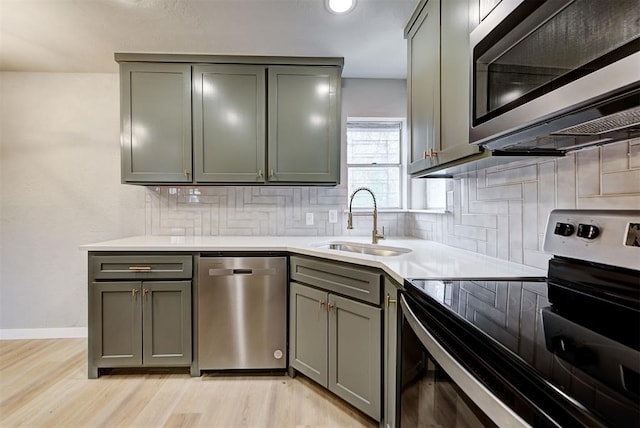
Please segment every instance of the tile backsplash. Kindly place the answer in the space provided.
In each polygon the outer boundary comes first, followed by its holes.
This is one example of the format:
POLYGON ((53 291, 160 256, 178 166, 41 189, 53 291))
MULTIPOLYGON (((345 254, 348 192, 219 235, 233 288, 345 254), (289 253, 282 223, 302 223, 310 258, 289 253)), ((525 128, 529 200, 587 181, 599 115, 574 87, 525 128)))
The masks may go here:
POLYGON ((563 158, 522 161, 474 171, 458 175, 447 184, 447 214, 407 213, 407 234, 439 242, 506 260, 546 269, 549 256, 542 252, 542 247, 546 222, 549 211, 555 208, 640 209, 640 139, 636 139, 572 153, 563 158))
MULTIPOLYGON (((554 208, 615 208, 640 209, 640 140, 632 140, 569 154, 563 158, 527 160, 460 174, 447 182, 447 212, 443 214, 417 213, 380 213, 379 230, 384 226, 386 236, 414 236, 435 241, 523 264, 544 268, 549 257, 542 252, 542 240, 548 212, 554 208)), ((371 216, 354 217, 354 231, 346 231, 347 187, 343 184, 335 187, 267 187, 263 186, 169 187, 148 187, 146 197, 146 233, 152 235, 258 235, 281 236, 304 235, 314 236, 367 235, 371 233, 371 216), (329 223, 329 209, 338 211, 338 223, 329 223), (306 213, 313 213, 314 225, 306 225, 306 213)))
MULTIPOLYGON (((345 184, 330 188, 316 187, 217 186, 213 187, 148 187, 146 199, 146 232, 152 235, 255 235, 278 236, 313 236, 366 235, 371 233, 371 216, 354 216, 354 230, 346 231, 346 213, 348 192, 345 184), (329 223, 329 210, 337 210, 338 223, 329 223), (306 213, 313 213, 313 225, 306 225, 306 213)), ((385 232, 391 236, 402 236, 406 234, 405 213, 381 213, 379 217, 380 230, 385 226, 385 232)))

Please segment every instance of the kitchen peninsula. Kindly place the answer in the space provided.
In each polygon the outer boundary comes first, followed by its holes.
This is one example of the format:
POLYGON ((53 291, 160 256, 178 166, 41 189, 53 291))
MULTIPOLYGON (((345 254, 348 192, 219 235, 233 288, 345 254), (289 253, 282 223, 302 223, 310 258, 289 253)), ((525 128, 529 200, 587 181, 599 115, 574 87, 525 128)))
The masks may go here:
MULTIPOLYGON (((395 412, 395 394, 389 386, 395 383, 396 330, 395 326, 397 293, 406 278, 541 278, 545 273, 538 269, 493 258, 426 240, 408 238, 386 239, 376 246, 369 243, 371 238, 362 236, 322 237, 313 236, 291 237, 273 236, 251 237, 233 236, 215 237, 156 236, 146 235, 84 245, 89 257, 89 378, 98 377, 100 370, 112 367, 189 367, 193 377, 201 374, 197 342, 210 331, 197 331, 208 305, 199 305, 203 283, 199 278, 213 274, 214 268, 198 274, 202 259, 254 258, 279 256, 288 258, 287 280, 280 286, 287 289, 288 325, 283 327, 289 332, 288 349, 273 352, 279 360, 288 355, 287 367, 291 376, 302 373, 377 421, 383 422, 386 416, 395 412), (164 302, 154 303, 154 294, 164 290, 164 302), (123 320, 126 327, 113 331, 108 326, 123 320), (153 315, 159 308, 170 315, 161 317, 153 315), (153 344, 156 337, 163 337, 163 346, 153 344), (320 322, 316 314, 326 310, 320 322), (135 324, 130 335, 124 330, 135 324), (354 345, 345 350, 346 343, 354 345)), ((232 273, 247 274, 245 269, 230 269, 232 273)), ((233 317, 250 315, 240 309, 233 317)), ((265 298, 264 305, 272 303, 265 298)))

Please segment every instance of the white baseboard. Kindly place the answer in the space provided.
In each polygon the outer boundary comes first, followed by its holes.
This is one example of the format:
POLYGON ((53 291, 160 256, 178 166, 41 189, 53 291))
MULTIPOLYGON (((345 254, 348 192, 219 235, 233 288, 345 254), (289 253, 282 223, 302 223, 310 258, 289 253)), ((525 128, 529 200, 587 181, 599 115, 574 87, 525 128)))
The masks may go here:
POLYGON ((0 329, 0 340, 36 339, 68 338, 86 338, 88 335, 88 331, 87 327, 70 327, 68 328, 45 328, 23 329, 0 329))

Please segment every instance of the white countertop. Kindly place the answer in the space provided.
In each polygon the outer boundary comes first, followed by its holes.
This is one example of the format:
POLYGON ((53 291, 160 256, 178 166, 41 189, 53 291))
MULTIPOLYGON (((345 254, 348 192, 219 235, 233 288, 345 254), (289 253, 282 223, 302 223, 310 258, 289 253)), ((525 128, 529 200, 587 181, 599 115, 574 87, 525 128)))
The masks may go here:
POLYGON ((539 269, 505 261, 426 240, 405 237, 385 239, 379 242, 380 247, 392 246, 412 249, 410 253, 384 257, 322 248, 318 248, 317 244, 338 241, 343 241, 370 244, 370 237, 360 236, 306 236, 302 237, 284 236, 200 236, 195 237, 175 236, 134 236, 126 238, 83 245, 79 248, 88 251, 183 251, 196 252, 219 251, 283 251, 380 268, 401 284, 405 278, 445 278, 449 279, 462 278, 506 278, 545 277, 547 272, 539 269))

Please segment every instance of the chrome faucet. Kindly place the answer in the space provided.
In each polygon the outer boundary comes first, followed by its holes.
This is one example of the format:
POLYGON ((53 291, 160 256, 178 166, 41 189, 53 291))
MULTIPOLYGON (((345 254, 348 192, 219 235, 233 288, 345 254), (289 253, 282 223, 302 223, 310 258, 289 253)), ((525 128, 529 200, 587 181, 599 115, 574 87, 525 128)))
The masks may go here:
MULTIPOLYGON (((372 212, 373 219, 372 242, 373 244, 377 244, 379 239, 384 239, 384 235, 377 232, 377 208, 376 199, 374 194, 369 188, 365 187, 360 187, 353 192, 350 197, 347 229, 353 229, 353 220, 352 205, 353 199, 356 194, 361 191, 366 191, 370 193, 373 199, 373 214, 372 212)), ((363 215, 372 215, 370 214, 360 214, 363 215)))

